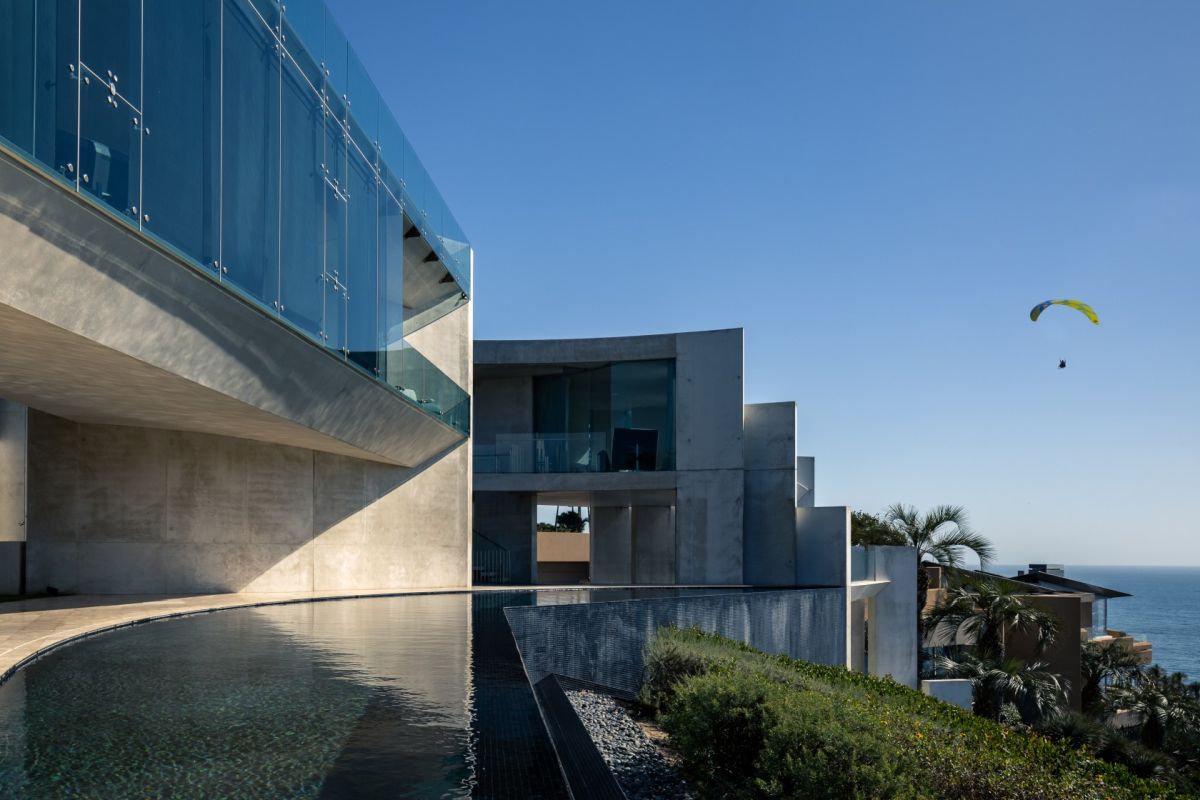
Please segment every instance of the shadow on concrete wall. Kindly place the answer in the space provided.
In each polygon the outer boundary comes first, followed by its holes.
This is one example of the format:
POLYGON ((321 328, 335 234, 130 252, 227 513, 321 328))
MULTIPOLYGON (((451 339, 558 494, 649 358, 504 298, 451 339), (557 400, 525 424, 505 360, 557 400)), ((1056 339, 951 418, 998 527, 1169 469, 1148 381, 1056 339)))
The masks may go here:
POLYGON ((30 411, 28 575, 32 591, 51 585, 65 591, 140 594, 258 591, 266 592, 464 586, 468 581, 467 446, 462 442, 415 468, 403 468, 310 450, 229 437, 170 430, 85 424, 30 411))

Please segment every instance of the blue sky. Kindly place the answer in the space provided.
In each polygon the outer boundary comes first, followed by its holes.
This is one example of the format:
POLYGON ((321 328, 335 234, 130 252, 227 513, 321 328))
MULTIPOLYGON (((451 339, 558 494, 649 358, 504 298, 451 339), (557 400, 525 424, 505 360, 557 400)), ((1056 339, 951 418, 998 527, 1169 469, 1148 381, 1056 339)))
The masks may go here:
POLYGON ((1195 312, 1200 285, 1200 4, 1189 2, 940 3, 615 1, 601 3, 329 0, 332 8, 476 248, 475 321, 478 338, 559 338, 735 327, 746 328, 746 401, 798 400, 800 451, 818 458, 818 501, 875 511, 894 501, 967 505, 976 527, 997 542, 1001 562, 1200 564, 1200 528, 1192 514, 1200 473, 1200 343, 1195 312), (1084 298, 1101 314, 1101 328, 1060 307, 1031 324, 1027 311, 1042 298, 1084 298))

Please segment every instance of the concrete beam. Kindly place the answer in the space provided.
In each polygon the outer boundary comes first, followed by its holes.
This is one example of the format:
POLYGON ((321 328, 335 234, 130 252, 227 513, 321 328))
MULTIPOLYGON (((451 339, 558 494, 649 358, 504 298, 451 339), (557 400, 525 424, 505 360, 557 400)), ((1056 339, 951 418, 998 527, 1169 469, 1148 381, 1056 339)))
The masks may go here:
MULTIPOLYGON (((405 466, 417 466, 462 441, 465 437, 271 317, 271 313, 229 293, 210 276, 112 219, 83 196, 51 183, 0 151, 0 291, 0 384, 7 398, 61 417, 94 424, 132 425, 220 434, 346 455, 405 466)), ((468 324, 457 347, 471 346, 468 324)))

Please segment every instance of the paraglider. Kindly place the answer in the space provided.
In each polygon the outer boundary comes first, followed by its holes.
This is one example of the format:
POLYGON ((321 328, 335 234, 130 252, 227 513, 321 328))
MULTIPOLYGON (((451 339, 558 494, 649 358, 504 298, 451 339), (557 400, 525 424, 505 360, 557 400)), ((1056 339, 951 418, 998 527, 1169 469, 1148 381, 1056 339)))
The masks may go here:
POLYGON ((1084 314, 1094 325, 1100 325, 1098 317, 1092 308, 1088 305, 1079 301, 1073 300, 1049 300, 1038 304, 1030 311, 1030 319, 1036 322, 1043 311, 1051 305, 1063 305, 1077 310, 1084 314))
MULTIPOLYGON (((1034 306, 1030 312, 1030 319, 1036 323, 1043 311, 1052 305, 1062 305, 1076 310, 1085 315, 1094 325, 1100 325, 1098 316, 1090 306, 1082 302, 1075 300, 1064 299, 1062 300, 1048 300, 1034 306)), ((1066 359, 1060 359, 1057 368, 1061 370, 1067 367, 1066 359)))

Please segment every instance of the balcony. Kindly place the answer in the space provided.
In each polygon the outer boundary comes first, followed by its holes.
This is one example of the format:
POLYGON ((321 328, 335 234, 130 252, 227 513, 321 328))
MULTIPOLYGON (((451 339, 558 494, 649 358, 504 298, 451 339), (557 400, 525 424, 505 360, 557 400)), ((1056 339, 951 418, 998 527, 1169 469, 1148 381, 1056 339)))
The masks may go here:
MULTIPOLYGON (((209 281, 462 437, 469 432, 468 394, 413 348, 405 337, 468 302, 472 248, 327 8, 318 0, 214 0, 186 3, 103 3, 92 0, 9 3, 0 37, 0 84, 9 89, 0 99, 0 155, 18 162, 174 262, 209 281)), ((84 251, 101 246, 90 238, 96 222, 66 228, 58 203, 22 204, 10 184, 0 194, 12 201, 14 221, 47 229, 84 251)), ((216 329, 222 312, 197 288, 189 299, 209 318, 207 328, 216 329)), ((136 253, 127 266, 140 268, 149 256, 136 253)))

